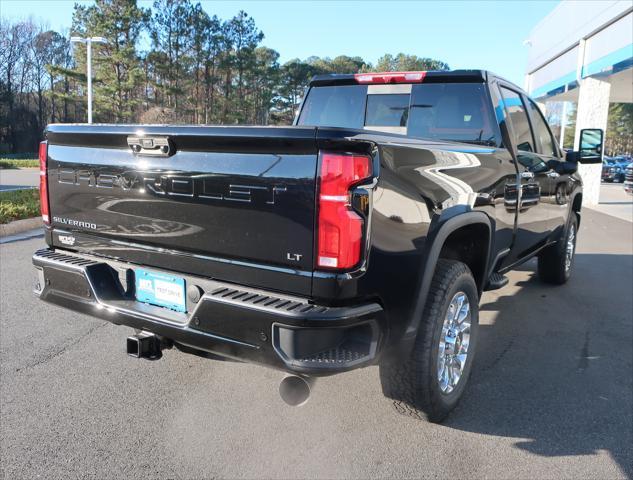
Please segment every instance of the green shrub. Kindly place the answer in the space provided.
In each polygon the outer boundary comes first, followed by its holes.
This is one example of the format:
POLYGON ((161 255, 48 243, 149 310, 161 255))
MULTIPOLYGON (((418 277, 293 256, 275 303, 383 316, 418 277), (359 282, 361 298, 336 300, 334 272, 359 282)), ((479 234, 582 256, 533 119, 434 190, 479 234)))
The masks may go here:
POLYGON ((36 159, 20 159, 0 158, 0 169, 13 169, 20 168, 39 167, 39 161, 36 159))
POLYGON ((0 224, 8 223, 14 220, 36 217, 40 215, 39 192, 37 189, 25 189, 27 190, 5 191, 0 191, 0 224))

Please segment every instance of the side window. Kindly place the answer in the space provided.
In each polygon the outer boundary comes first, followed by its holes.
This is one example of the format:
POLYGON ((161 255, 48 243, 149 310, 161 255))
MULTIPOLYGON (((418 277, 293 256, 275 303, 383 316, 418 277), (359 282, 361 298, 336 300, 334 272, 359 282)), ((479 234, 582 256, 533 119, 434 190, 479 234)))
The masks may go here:
POLYGON ((496 136, 495 121, 486 92, 486 85, 482 83, 423 83, 412 86, 408 128, 408 135, 412 137, 428 138, 493 146, 499 145, 496 136))
POLYGON ((531 131, 530 126, 525 107, 519 94, 511 90, 501 87, 500 89, 503 97, 503 101, 509 116, 514 134, 514 139, 517 150, 528 152, 536 152, 531 131))
POLYGON ((549 156, 558 156, 557 149, 553 141, 552 137, 543 117, 538 108, 534 103, 534 102, 528 99, 528 107, 530 111, 530 116, 533 122, 533 126, 539 153, 549 156))

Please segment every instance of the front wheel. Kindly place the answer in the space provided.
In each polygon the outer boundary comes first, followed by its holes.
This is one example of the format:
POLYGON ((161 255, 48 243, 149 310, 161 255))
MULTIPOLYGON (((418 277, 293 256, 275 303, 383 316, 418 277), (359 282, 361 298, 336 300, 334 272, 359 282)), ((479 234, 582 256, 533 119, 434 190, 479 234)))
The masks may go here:
POLYGON ((547 247, 539 254, 538 261, 538 274, 541 280, 547 283, 557 285, 561 285, 567 282, 571 275, 575 253, 578 228, 578 219, 575 213, 571 212, 568 222, 559 240, 553 245, 547 247))
POLYGON ((478 291, 470 269, 463 262, 440 259, 436 268, 415 343, 409 358, 402 362, 387 361, 380 364, 380 377, 384 395, 391 399, 397 412, 418 418, 425 417, 434 422, 440 422, 454 409, 463 395, 472 366, 478 331, 478 291))

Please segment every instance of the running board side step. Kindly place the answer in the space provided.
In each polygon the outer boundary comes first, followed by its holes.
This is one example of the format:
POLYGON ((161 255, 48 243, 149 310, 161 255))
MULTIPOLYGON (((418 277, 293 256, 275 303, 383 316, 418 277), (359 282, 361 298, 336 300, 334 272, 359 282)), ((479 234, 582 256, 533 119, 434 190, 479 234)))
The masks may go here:
POLYGON ((484 291, 488 291, 500 289, 508 284, 509 280, 506 276, 499 273, 492 273, 484 290, 484 291))

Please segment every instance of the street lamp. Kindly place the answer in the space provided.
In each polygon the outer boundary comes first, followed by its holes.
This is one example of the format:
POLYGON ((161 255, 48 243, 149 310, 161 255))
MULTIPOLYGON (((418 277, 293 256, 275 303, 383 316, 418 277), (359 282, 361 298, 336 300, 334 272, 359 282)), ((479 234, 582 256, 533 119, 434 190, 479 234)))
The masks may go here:
POLYGON ((91 124, 92 122, 92 74, 91 59, 92 61, 91 47, 92 43, 100 43, 104 44, 108 41, 103 37, 89 37, 85 38, 74 36, 70 38, 71 43, 83 43, 87 45, 87 78, 88 100, 88 123, 91 124))

